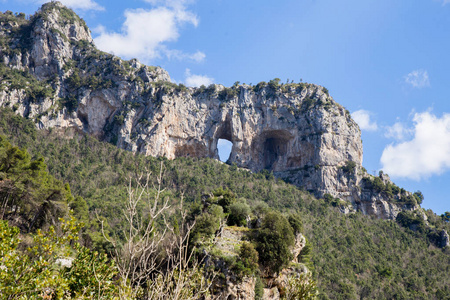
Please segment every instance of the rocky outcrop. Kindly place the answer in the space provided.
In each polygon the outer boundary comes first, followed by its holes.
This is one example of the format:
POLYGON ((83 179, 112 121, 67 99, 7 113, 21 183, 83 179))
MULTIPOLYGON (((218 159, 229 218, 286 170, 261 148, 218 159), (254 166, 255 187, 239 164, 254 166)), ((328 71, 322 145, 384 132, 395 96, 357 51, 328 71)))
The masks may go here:
MULTIPOLYGON (((256 278, 251 276, 245 276, 242 278, 238 278, 235 273, 231 270, 227 260, 222 257, 215 257, 204 250, 203 254, 207 257, 205 260, 206 265, 217 270, 219 274, 216 278, 213 287, 214 292, 213 299, 228 299, 253 300, 255 296, 255 292, 256 278)), ((298 261, 298 257, 301 251, 306 244, 306 239, 301 233, 297 233, 294 244, 291 250, 293 259, 290 265, 283 269, 279 273, 271 274, 264 274, 264 271, 260 274, 264 287, 263 299, 271 299, 273 300, 280 299, 280 295, 284 295, 289 279, 298 277, 301 274, 306 274, 310 272, 306 266, 298 261)), ((214 240, 211 249, 227 258, 238 257, 238 250, 244 240, 248 240, 252 233, 251 229, 245 227, 225 226, 218 234, 214 240)))
POLYGON ((213 299, 222 300, 251 300, 255 299, 255 287, 256 279, 253 277, 243 277, 240 281, 236 282, 236 281, 227 280, 225 284, 222 292, 216 295, 214 295, 213 299))
POLYGON ((446 230, 441 230, 439 234, 439 241, 438 245, 440 248, 444 248, 449 246, 450 244, 450 240, 449 235, 446 230))
POLYGON ((168 73, 161 68, 144 66, 136 60, 125 61, 96 49, 84 21, 57 1, 46 4, 29 20, 6 13, 0 16, 0 34, 2 38, 0 53, 3 74, 11 71, 15 77, 1 82, 0 105, 10 107, 21 115, 34 119, 40 128, 71 128, 91 134, 115 144, 120 148, 153 156, 164 156, 172 159, 185 156, 218 158, 217 144, 220 139, 229 140, 233 145, 228 162, 255 172, 266 170, 321 197, 327 194, 349 202, 352 209, 384 218, 394 218, 401 207, 385 195, 363 187, 364 178, 370 177, 362 167, 363 151, 359 128, 345 109, 333 100, 325 88, 314 84, 299 83, 281 84, 276 80, 254 86, 236 84, 230 88, 219 85, 197 88, 189 88, 171 83, 168 73))

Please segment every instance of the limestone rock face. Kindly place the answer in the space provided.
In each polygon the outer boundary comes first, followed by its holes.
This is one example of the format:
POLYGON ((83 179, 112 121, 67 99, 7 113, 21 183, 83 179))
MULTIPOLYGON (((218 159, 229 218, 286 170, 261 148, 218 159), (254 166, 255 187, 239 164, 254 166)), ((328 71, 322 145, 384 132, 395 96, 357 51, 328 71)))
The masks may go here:
POLYGON ((0 15, 0 35, 6 42, 0 46, 1 69, 14 73, 17 78, 1 81, 0 106, 10 107, 23 116, 34 119, 39 128, 71 128, 94 135, 127 150, 154 156, 164 156, 170 159, 187 156, 218 158, 218 139, 230 140, 233 145, 228 162, 255 172, 266 170, 321 197, 328 194, 349 202, 353 209, 384 218, 394 218, 401 207, 388 201, 385 195, 361 189, 362 180, 369 176, 362 167, 363 151, 359 128, 345 109, 333 100, 326 89, 318 85, 302 83, 281 84, 276 80, 254 86, 236 84, 230 88, 219 85, 197 88, 189 88, 171 83, 168 73, 159 67, 148 67, 135 60, 125 61, 96 49, 87 27, 82 19, 58 2, 46 3, 30 20, 6 14, 0 15))
POLYGON ((439 234, 439 244, 438 246, 442 248, 448 247, 450 245, 450 241, 449 234, 444 230, 442 230, 439 234))
POLYGON ((253 300, 255 297, 255 285, 256 279, 253 277, 244 277, 241 281, 235 282, 228 280, 226 282, 226 287, 221 294, 213 296, 213 298, 219 300, 253 300))

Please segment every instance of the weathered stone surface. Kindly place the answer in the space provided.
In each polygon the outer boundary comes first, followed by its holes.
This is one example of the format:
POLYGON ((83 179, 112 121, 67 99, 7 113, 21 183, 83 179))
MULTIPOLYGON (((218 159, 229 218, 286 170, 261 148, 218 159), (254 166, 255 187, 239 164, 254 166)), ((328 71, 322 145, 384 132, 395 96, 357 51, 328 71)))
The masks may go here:
POLYGON ((442 248, 448 247, 450 244, 450 240, 449 235, 446 230, 442 230, 439 235, 439 244, 438 246, 442 248))
POLYGON ((280 295, 277 287, 272 287, 274 288, 264 288, 263 300, 278 300, 280 299, 280 295))
POLYGON ((221 293, 217 295, 214 295, 213 299, 224 300, 253 300, 255 297, 255 285, 256 279, 253 277, 244 277, 241 281, 237 282, 232 281, 228 280, 226 282, 225 287, 221 293))
POLYGON ((294 246, 291 251, 294 263, 298 263, 298 257, 302 249, 305 247, 306 243, 306 238, 300 233, 298 233, 295 239, 295 243, 294 246))
POLYGON ((266 169, 287 180, 312 192, 319 197, 329 194, 352 203, 342 211, 357 210, 383 218, 394 218, 402 207, 389 201, 385 195, 362 189, 362 179, 369 176, 362 167, 363 151, 359 128, 345 109, 334 101, 325 88, 312 84, 280 84, 276 81, 255 86, 239 85, 227 88, 221 85, 212 85, 206 88, 189 88, 171 83, 168 73, 160 68, 146 66, 134 59, 127 62, 96 49, 88 29, 82 20, 58 2, 52 2, 44 5, 30 21, 0 23, 0 34, 9 42, 8 47, 0 48, 0 59, 6 67, 26 71, 39 81, 34 85, 51 86, 52 96, 39 94, 34 98, 29 97, 30 91, 5 83, 0 93, 0 105, 14 108, 17 113, 35 120, 39 128, 72 128, 91 134, 115 144, 120 148, 153 156, 164 156, 170 159, 185 156, 219 158, 217 146, 219 138, 229 140, 233 144, 229 162, 255 172, 266 169), (356 164, 351 172, 344 172, 343 168, 349 162, 356 164))

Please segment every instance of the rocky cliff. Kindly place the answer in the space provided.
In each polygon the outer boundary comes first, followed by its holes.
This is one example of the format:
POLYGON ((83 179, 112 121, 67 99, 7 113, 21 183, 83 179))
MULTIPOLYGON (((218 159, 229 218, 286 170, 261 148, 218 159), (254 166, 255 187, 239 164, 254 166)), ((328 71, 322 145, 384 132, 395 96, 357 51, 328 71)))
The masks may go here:
POLYGON ((218 139, 230 140, 233 145, 228 162, 255 172, 266 170, 333 202, 346 212, 357 210, 383 218, 394 218, 401 209, 416 209, 417 203, 411 194, 394 186, 388 178, 369 176, 362 166, 363 151, 359 128, 345 109, 333 100, 325 88, 314 84, 298 83, 281 84, 277 79, 251 86, 237 83, 229 88, 219 85, 196 88, 173 84, 167 72, 160 68, 143 65, 136 60, 124 61, 110 54, 99 51, 94 45, 89 30, 83 20, 58 2, 46 3, 33 17, 7 12, 0 15, 0 72, 2 80, 0 88, 0 106, 12 108, 19 114, 35 120, 39 128, 71 128, 88 133, 128 150, 154 156, 164 156, 170 159, 185 156, 218 158, 218 139))

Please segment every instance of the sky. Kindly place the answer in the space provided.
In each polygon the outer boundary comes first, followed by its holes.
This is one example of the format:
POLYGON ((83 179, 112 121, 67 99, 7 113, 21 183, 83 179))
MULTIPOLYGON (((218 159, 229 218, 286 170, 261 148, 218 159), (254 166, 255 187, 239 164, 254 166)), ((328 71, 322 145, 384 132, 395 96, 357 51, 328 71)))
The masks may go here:
MULTIPOLYGON (((215 83, 230 86, 237 81, 251 85, 278 77, 283 81, 308 82, 325 86, 336 101, 348 109, 361 128, 364 151, 363 166, 373 175, 382 170, 390 176, 394 183, 410 191, 421 191, 425 198, 422 206, 440 214, 450 210, 450 105, 448 88, 450 84, 450 0, 412 0, 406 1, 378 0, 277 0, 130 0, 126 1, 106 0, 62 0, 61 2, 75 10, 87 23, 98 48, 126 59, 136 58, 145 64, 161 66, 168 71, 173 81, 191 86, 215 83)), ((0 10, 33 14, 46 0, 0 0, 0 10)))

